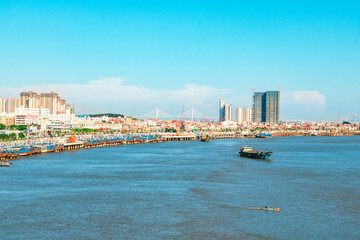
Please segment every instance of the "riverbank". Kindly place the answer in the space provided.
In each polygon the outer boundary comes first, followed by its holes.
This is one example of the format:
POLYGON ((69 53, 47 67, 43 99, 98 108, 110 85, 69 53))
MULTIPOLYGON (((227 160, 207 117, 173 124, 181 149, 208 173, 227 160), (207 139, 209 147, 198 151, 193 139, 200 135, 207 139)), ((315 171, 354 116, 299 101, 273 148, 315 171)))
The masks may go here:
MULTIPOLYGON (((209 134, 186 134, 164 133, 140 134, 99 133, 95 134, 70 135, 61 137, 30 139, 26 140, 9 142, 0 144, 0 161, 6 161, 13 160, 22 157, 27 157, 35 155, 73 150, 94 148, 111 146, 146 143, 156 143, 170 141, 193 141, 200 140, 205 136, 209 136, 209 140, 221 139, 244 138, 254 138, 257 136, 253 134, 244 135, 238 132, 217 132, 209 134)), ((325 132, 315 135, 309 132, 307 133, 273 133, 272 137, 301 136, 338 136, 359 135, 356 134, 325 132)))

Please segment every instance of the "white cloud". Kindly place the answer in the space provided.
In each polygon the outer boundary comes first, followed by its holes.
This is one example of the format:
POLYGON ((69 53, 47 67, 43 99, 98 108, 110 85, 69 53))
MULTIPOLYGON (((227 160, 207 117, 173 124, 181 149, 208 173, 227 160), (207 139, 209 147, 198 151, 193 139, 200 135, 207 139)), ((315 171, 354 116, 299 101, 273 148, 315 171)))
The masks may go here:
POLYGON ((311 91, 287 91, 281 92, 281 94, 280 101, 282 105, 292 105, 301 106, 305 108, 317 108, 317 109, 326 107, 326 96, 317 91, 313 90, 309 90, 311 91))
MULTIPOLYGON (((0 88, 0 96, 7 97, 15 97, 19 96, 20 92, 27 91, 34 91, 38 93, 53 91, 57 93, 70 104, 75 104, 78 110, 82 107, 86 107, 91 112, 115 112, 127 114, 132 114, 136 115, 145 113, 156 107, 164 108, 171 113, 175 112, 170 110, 175 107, 178 108, 184 104, 188 107, 194 107, 208 115, 213 115, 217 116, 217 105, 214 106, 211 101, 216 101, 215 105, 219 98, 225 95, 232 93, 232 90, 215 88, 207 86, 202 86, 194 84, 185 84, 183 88, 177 89, 160 89, 143 87, 132 85, 126 85, 124 79, 118 78, 105 78, 99 80, 91 81, 85 84, 55 84, 43 85, 25 86, 20 88, 6 87, 0 88)), ((181 110, 176 109, 175 114, 181 110)))

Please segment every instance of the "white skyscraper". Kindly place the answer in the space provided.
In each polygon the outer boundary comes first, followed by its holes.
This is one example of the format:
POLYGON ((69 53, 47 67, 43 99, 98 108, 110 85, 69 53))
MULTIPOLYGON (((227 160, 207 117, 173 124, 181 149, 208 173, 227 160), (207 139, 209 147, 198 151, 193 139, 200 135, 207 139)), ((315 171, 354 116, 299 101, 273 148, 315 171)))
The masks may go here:
POLYGON ((252 121, 252 108, 237 108, 236 111, 236 121, 238 124, 245 123, 251 123, 252 121))
POLYGON ((224 111, 225 109, 224 113, 225 117, 224 115, 225 119, 223 120, 228 121, 232 121, 232 105, 230 104, 225 104, 224 107, 224 111))

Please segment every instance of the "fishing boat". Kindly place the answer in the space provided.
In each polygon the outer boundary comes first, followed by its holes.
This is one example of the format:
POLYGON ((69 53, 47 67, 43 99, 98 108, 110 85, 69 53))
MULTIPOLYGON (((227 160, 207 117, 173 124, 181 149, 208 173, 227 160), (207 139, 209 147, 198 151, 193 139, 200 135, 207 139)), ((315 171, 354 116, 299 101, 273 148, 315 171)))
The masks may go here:
POLYGON ((239 153, 241 157, 251 158, 258 159, 269 159, 269 158, 273 153, 274 152, 266 151, 257 151, 252 149, 252 147, 242 147, 239 153))
POLYGON ((276 208, 266 207, 260 207, 262 208, 258 207, 254 207, 249 209, 256 210, 260 210, 269 211, 273 211, 280 212, 280 208, 276 208))
POLYGON ((268 133, 262 133, 258 134, 254 137, 259 138, 271 138, 272 136, 272 134, 268 133))

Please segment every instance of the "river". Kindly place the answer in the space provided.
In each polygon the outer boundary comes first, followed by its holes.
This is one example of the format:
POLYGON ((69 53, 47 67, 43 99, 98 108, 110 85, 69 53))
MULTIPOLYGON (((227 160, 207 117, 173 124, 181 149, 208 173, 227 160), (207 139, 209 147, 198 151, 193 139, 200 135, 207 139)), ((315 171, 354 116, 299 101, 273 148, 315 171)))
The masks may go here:
POLYGON ((1 189, 0 187, 0 239, 210 239, 359 239, 360 233, 360 136, 343 137, 288 137, 265 139, 234 139, 212 140, 207 143, 196 141, 128 145, 70 151, 24 158, 14 161, 12 167, 0 168, 1 189), (240 158, 238 152, 242 145, 261 150, 268 148, 274 152, 270 161, 264 161, 240 158), (282 208, 280 213, 245 209, 252 207, 262 207, 266 205, 282 208))

